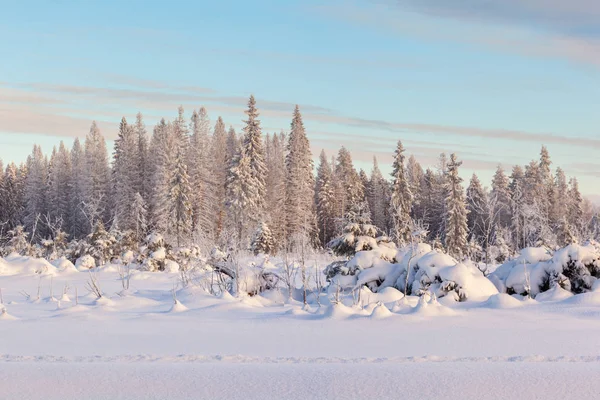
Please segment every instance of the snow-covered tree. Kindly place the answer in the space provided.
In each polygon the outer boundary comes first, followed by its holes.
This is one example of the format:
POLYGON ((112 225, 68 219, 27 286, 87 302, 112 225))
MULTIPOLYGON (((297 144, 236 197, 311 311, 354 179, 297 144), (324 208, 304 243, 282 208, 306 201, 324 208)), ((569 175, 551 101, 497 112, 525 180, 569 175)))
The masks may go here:
POLYGON ((214 236, 215 220, 214 216, 215 202, 215 192, 217 188, 217 184, 212 173, 212 160, 210 160, 210 122, 206 109, 202 106, 198 112, 194 111, 191 120, 191 137, 188 155, 188 169, 190 177, 190 182, 193 190, 190 194, 190 200, 192 207, 192 233, 198 233, 203 237, 214 236))
POLYGON ((390 186, 387 180, 383 176, 378 165, 377 159, 374 157, 367 196, 371 213, 372 222, 381 232, 387 232, 389 227, 389 222, 390 186))
POLYGON ((25 226, 25 230, 31 233, 33 241, 46 237, 48 232, 47 227, 42 225, 42 217, 47 215, 48 210, 47 205, 47 195, 48 187, 47 183, 48 173, 48 162, 43 154, 40 146, 34 145, 32 153, 28 158, 27 165, 27 177, 25 183, 25 214, 24 218, 25 226))
POLYGON ((71 187, 72 178, 71 175, 72 171, 71 158, 69 151, 61 140, 57 153, 53 153, 49 170, 48 210, 53 221, 60 221, 60 227, 69 232, 71 231, 70 222, 71 206, 70 202, 72 194, 71 187))
POLYGON ((23 181, 17 167, 14 163, 10 163, 6 167, 0 187, 0 216, 0 222, 2 226, 0 230, 4 233, 15 229, 21 222, 24 208, 23 199, 23 181))
POLYGON ((145 202, 148 202, 150 198, 151 174, 147 132, 146 127, 144 123, 142 114, 138 113, 136 116, 136 122, 134 128, 135 136, 137 140, 137 165, 136 172, 137 178, 134 184, 134 191, 141 194, 145 202))
POLYGON ((245 122, 243 143, 228 172, 227 187, 227 199, 226 203, 232 231, 236 233, 236 238, 241 244, 249 239, 249 227, 261 220, 264 213, 266 187, 265 182, 267 172, 264 160, 264 153, 260 123, 257 118, 259 114, 256 105, 255 99, 251 95, 246 112, 248 118, 245 122))
POLYGON ((335 202, 335 184, 333 180, 333 171, 332 166, 327 159, 324 149, 320 155, 315 188, 315 198, 318 228, 321 243, 325 245, 330 242, 335 232, 335 219, 336 215, 335 202))
POLYGON ((71 174, 70 191, 69 234, 72 239, 79 239, 85 237, 90 231, 91 227, 84 212, 84 204, 86 200, 87 192, 87 182, 86 169, 87 163, 85 157, 84 151, 78 138, 74 141, 70 154, 71 158, 71 174))
POLYGON ((473 174, 466 193, 468 216, 468 226, 470 234, 470 240, 474 240, 482 246, 486 241, 486 222, 489 215, 487 195, 484 190, 479 179, 476 174, 473 174))
POLYGON ((108 162, 108 156, 105 139, 94 121, 86 138, 85 143, 84 158, 85 162, 84 185, 84 206, 88 220, 92 226, 97 219, 102 219, 103 222, 108 222, 110 218, 111 213, 108 206, 110 203, 110 168, 108 162))
POLYGON ((462 180, 459 175, 458 169, 463 163, 458 161, 456 155, 453 153, 447 166, 448 171, 446 189, 447 194, 446 201, 447 218, 446 225, 446 230, 445 245, 449 254, 459 259, 461 259, 466 253, 468 242, 467 236, 468 232, 467 217, 468 212, 466 206, 465 195, 461 184, 462 180))
POLYGON ((497 209, 491 211, 498 217, 495 223, 502 228, 508 228, 511 224, 511 214, 510 210, 511 198, 509 187, 509 180, 505 173, 503 168, 499 165, 496 170, 492 182, 490 195, 493 203, 497 209))
POLYGON ((276 242, 271 231, 266 223, 262 222, 259 226, 255 233, 251 243, 251 249, 254 254, 257 255, 260 253, 265 254, 274 254, 276 247, 276 242))
POLYGON ((312 236, 316 233, 313 198, 314 194, 314 187, 313 164, 309 141, 306 134, 299 107, 295 106, 290 133, 288 137, 287 150, 285 161, 286 172, 285 179, 285 202, 286 232, 288 241, 292 249, 296 248, 306 241, 306 237, 310 241, 316 239, 312 236))
POLYGON ((191 188, 187 171, 187 167, 185 162, 184 155, 180 153, 176 161, 176 167, 171 181, 169 195, 169 232, 175 235, 178 248, 181 244, 182 240, 190 235, 192 227, 192 206, 190 200, 190 196, 191 188))
POLYGON ((392 224, 392 238, 396 240, 399 246, 403 246, 410 243, 411 235, 412 217, 411 219, 412 196, 406 174, 404 148, 401 141, 398 141, 397 147, 395 151, 394 158, 392 176, 393 179, 391 191, 390 213, 392 224))
POLYGON ((114 145, 112 176, 113 188, 114 214, 113 225, 118 227, 122 230, 133 230, 137 222, 133 219, 132 206, 136 192, 136 187, 139 183, 138 171, 139 159, 138 154, 139 142, 134 127, 128 124, 124 116, 120 123, 118 136, 114 145))
POLYGON ((352 208, 355 208, 364 201, 364 191, 357 171, 355 170, 350 152, 345 147, 341 147, 337 156, 334 173, 335 179, 336 218, 339 224, 339 229, 345 226, 348 219, 347 215, 352 208))
POLYGON ((135 240, 139 243, 145 236, 147 232, 148 225, 147 224, 147 206, 145 200, 139 192, 136 192, 131 208, 132 218, 134 222, 133 231, 135 240))
POLYGON ((216 212, 210 213, 213 217, 215 229, 215 238, 219 237, 223 228, 225 216, 225 209, 226 185, 227 172, 229 165, 227 150, 227 132, 222 118, 218 117, 217 121, 214 127, 210 150, 210 167, 211 175, 215 184, 214 189, 214 205, 216 212))
POLYGON ((286 136, 282 131, 280 134, 266 135, 266 164, 267 168, 266 189, 266 197, 265 202, 268 215, 268 221, 277 244, 285 244, 286 232, 286 211, 285 207, 286 185, 285 146, 286 136))
POLYGON ((571 178, 569 182, 568 199, 568 212, 567 219, 570 226, 571 226, 576 237, 579 237, 583 229, 583 199, 579 190, 579 186, 577 178, 571 178))

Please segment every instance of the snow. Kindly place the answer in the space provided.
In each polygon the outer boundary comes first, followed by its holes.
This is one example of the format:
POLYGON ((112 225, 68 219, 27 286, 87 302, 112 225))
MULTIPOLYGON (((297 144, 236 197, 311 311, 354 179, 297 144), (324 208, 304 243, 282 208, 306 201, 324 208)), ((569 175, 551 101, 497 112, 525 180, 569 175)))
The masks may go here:
MULTIPOLYGON (((236 297, 226 291, 213 296, 202 286, 179 287, 180 273, 135 271, 125 297, 116 294, 124 292, 117 272, 110 268, 99 267, 95 272, 104 294, 99 300, 84 290, 89 274, 56 267, 53 276, 32 274, 44 262, 12 256, 0 260, 1 268, 11 272, 0 277, 6 312, 0 319, 0 373, 3 382, 1 398, 32 398, 44 388, 44 399, 112 398, 316 398, 397 397, 397 376, 402 377, 405 398, 447 398, 448 390, 457 390, 464 398, 505 398, 513 395, 552 398, 577 394, 594 398, 592 380, 600 371, 600 291, 574 295, 559 286, 537 296, 536 301, 500 292, 469 263, 459 263, 426 250, 422 268, 446 281, 450 279, 464 286, 470 297, 467 302, 456 302, 453 296, 436 297, 434 291, 406 298, 396 287, 379 287, 375 293, 366 287, 341 294, 341 302, 333 304, 334 292, 321 296, 321 308, 313 300, 306 308, 298 298, 289 301, 286 293, 274 289, 258 295, 236 297), (42 301, 26 300, 19 292, 23 290, 34 295, 40 283, 42 301), (52 282, 57 303, 47 301, 52 282), (563 385, 569 378, 581 384, 563 385), (545 385, 554 376, 557 384, 545 385), (60 297, 67 283, 66 298, 60 297), (231 375, 236 377, 236 385, 231 385, 231 375), (175 303, 172 291, 177 286, 175 303)), ((279 260, 261 257, 243 260, 258 270, 278 271, 279 260)), ((376 258, 373 265, 356 276, 389 267, 395 274, 404 267, 376 258)))

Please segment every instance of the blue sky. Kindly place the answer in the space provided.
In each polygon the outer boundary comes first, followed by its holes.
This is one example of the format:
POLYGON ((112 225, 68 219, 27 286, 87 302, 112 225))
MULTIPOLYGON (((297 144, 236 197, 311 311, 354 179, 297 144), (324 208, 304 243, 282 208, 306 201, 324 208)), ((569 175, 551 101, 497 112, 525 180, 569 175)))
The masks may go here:
POLYGON ((240 128, 246 98, 252 92, 257 98, 265 133, 288 129, 294 104, 300 104, 316 158, 322 147, 331 155, 343 144, 351 150, 358 166, 368 169, 375 154, 387 172, 397 139, 426 166, 434 165, 439 152, 455 152, 464 161, 462 175, 467 179, 474 170, 488 183, 497 163, 509 170, 514 163, 524 164, 537 157, 542 143, 549 148, 554 164, 579 177, 583 193, 600 197, 600 36, 600 5, 596 0, 505 0, 501 1, 467 0, 225 1, 53 1, 6 2, 0 17, 0 159, 23 161, 36 142, 47 152, 62 139, 70 144, 75 136, 83 137, 94 118, 108 139, 114 138, 121 115, 131 118, 140 110, 150 128, 160 117, 173 118, 180 103, 188 113, 204 104, 213 122, 220 114, 228 125, 240 128))

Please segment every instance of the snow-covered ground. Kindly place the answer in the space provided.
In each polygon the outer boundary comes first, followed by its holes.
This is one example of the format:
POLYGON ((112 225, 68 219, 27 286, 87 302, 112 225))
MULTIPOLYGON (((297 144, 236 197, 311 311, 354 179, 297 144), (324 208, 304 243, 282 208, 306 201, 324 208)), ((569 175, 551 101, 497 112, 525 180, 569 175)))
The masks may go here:
POLYGON ((428 300, 424 297, 397 302, 402 295, 393 288, 361 296, 365 307, 333 306, 324 299, 323 306, 304 310, 301 303, 286 301, 286 296, 277 292, 251 297, 211 296, 199 288, 178 290, 178 305, 174 305, 171 289, 180 280, 177 273, 134 272, 130 290, 124 297, 116 294, 123 289, 117 272, 109 268, 97 273, 105 297, 99 301, 84 289, 89 274, 70 270, 40 277, 34 272, 39 261, 25 260, 30 269, 14 275, 14 262, 0 265, 0 284, 7 313, 0 317, 0 398, 88 399, 287 398, 447 398, 450 392, 463 398, 595 398, 595 381, 600 373, 600 290, 573 296, 557 290, 545 293, 541 301, 498 293, 488 299, 458 303, 450 299, 428 300), (67 295, 60 303, 51 299, 50 283, 56 300, 61 299, 64 287, 68 285, 67 295), (41 297, 37 300, 37 288, 41 278, 41 297), (19 291, 26 291, 30 296, 28 301, 19 291), (75 305, 75 287, 79 304, 75 305))

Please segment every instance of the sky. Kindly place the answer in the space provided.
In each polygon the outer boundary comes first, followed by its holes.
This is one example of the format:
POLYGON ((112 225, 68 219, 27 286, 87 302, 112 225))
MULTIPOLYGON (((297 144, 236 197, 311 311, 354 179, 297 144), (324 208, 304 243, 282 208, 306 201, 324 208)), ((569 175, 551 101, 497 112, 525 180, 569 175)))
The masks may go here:
POLYGON ((434 166, 440 152, 455 153, 463 163, 461 174, 467 180, 474 171, 487 186, 498 164, 509 172, 514 164, 524 164, 539 157, 540 146, 547 145, 554 165, 562 167, 569 176, 578 176, 582 193, 600 202, 600 45, 600 3, 596 0, 338 0, 172 1, 45 1, 3 2, 0 25, 0 160, 23 162, 36 142, 47 153, 62 140, 70 145, 76 137, 84 138, 95 119, 108 141, 114 139, 122 115, 132 122, 139 110, 150 129, 161 118, 174 119, 181 104, 189 117, 193 110, 205 105, 213 122, 221 115, 227 124, 240 130, 248 95, 256 95, 264 133, 289 129, 294 104, 300 105, 315 159, 323 148, 331 156, 343 145, 351 151, 356 165, 369 172, 375 155, 383 171, 389 171, 397 140, 425 166, 434 166))

